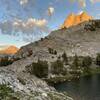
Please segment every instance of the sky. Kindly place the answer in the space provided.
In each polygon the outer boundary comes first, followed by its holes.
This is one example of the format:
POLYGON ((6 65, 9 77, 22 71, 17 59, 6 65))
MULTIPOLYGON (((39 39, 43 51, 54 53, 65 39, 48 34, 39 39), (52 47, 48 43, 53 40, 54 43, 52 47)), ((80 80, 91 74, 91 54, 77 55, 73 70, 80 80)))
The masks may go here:
POLYGON ((87 12, 90 15, 94 17, 94 19, 100 19, 100 0, 0 0, 0 46, 3 47, 3 45, 14 45, 18 47, 29 43, 37 40, 49 34, 52 30, 56 30, 57 29, 61 26, 68 15, 73 12, 73 13, 77 14, 83 11, 87 12))

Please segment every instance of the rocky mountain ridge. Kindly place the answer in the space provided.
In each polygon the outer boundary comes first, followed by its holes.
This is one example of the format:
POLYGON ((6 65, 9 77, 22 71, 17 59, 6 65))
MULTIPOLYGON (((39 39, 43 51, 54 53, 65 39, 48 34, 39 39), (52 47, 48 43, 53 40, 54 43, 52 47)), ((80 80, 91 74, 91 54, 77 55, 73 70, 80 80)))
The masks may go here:
POLYGON ((48 48, 51 48, 57 51, 57 55, 59 55, 63 52, 65 51, 66 52, 68 56, 72 56, 76 54, 83 56, 89 55, 91 56, 95 56, 96 54, 96 53, 100 52, 100 46, 99 48, 100 38, 100 20, 90 20, 92 21, 87 21, 79 24, 75 26, 73 26, 69 28, 65 28, 61 29, 51 32, 51 34, 43 39, 40 40, 30 44, 26 46, 24 46, 16 53, 16 57, 22 57, 20 56, 24 57, 28 56, 29 52, 32 51, 32 56, 34 59, 38 58, 42 59, 51 60, 52 62, 52 57, 53 55, 49 53, 48 48))
POLYGON ((69 14, 65 20, 64 23, 61 28, 65 28, 64 27, 68 28, 72 26, 77 25, 83 22, 88 21, 93 19, 92 16, 91 16, 87 13, 86 12, 82 12, 82 13, 76 15, 73 13, 69 14))

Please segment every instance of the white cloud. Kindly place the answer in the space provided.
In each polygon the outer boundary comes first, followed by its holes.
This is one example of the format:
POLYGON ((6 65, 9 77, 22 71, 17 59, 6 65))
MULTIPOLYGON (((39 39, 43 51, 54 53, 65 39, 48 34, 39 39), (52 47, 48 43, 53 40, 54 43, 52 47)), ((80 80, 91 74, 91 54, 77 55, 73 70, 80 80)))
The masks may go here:
POLYGON ((50 32, 50 31, 47 25, 47 20, 45 19, 40 19, 30 18, 25 21, 18 19, 13 20, 15 21, 10 21, 8 20, 0 23, 0 27, 1 31, 2 34, 13 35, 17 36, 15 35, 21 35, 25 41, 26 40, 30 41, 28 40, 32 41, 36 38, 40 38, 40 37, 45 35, 43 34, 50 32))
POLYGON ((49 16, 53 15, 55 9, 52 7, 48 7, 48 14, 49 16))
POLYGON ((20 5, 24 5, 28 3, 28 0, 20 0, 20 5))

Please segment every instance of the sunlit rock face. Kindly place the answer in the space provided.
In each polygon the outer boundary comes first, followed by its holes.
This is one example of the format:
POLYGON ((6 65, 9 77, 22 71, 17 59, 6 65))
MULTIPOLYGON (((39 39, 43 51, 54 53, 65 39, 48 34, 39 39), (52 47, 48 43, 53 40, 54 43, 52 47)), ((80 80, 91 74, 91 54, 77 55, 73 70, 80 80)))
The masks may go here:
POLYGON ((85 21, 87 21, 92 20, 92 16, 88 15, 86 12, 83 12, 81 13, 77 15, 76 15, 73 13, 72 13, 69 15, 68 16, 64 22, 64 23, 61 28, 67 28, 81 23, 85 21))
POLYGON ((0 50, 0 54, 15 54, 18 50, 18 48, 12 45, 13 46, 8 46, 0 50))

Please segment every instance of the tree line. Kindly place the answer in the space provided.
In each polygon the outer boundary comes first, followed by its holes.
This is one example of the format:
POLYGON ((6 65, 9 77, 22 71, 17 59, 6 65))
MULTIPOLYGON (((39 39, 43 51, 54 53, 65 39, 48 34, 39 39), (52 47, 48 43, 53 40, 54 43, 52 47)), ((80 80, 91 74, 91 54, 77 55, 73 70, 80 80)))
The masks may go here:
POLYGON ((80 57, 76 55, 73 57, 72 63, 70 63, 69 58, 68 58, 66 53, 64 52, 61 57, 58 57, 56 61, 50 63, 52 64, 49 65, 47 61, 38 60, 37 62, 32 63, 30 71, 32 75, 33 74, 40 78, 46 77, 48 76, 49 66, 50 66, 50 72, 53 74, 57 75, 59 74, 66 75, 67 72, 66 71, 64 66, 65 66, 69 65, 72 70, 71 74, 72 73, 78 73, 78 70, 82 70, 81 69, 86 72, 89 72, 90 68, 90 67, 92 64, 93 63, 97 65, 98 66, 100 66, 100 54, 98 53, 94 61, 93 58, 89 56, 81 57, 80 57))

